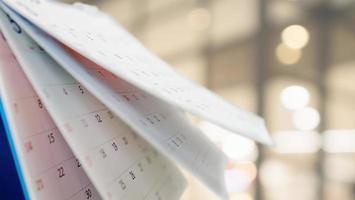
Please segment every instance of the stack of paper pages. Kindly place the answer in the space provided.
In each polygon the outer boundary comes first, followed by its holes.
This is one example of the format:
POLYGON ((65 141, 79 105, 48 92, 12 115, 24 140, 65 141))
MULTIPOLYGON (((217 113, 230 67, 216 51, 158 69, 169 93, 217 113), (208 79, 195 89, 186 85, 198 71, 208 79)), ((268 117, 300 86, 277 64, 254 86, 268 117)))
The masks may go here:
POLYGON ((168 200, 179 199, 186 186, 186 181, 179 168, 188 171, 222 199, 229 199, 224 182, 224 168, 227 160, 224 154, 196 127, 186 118, 186 112, 236 133, 266 144, 272 143, 262 119, 226 102, 206 89, 191 82, 174 71, 169 65, 147 50, 132 36, 110 18, 93 7, 82 4, 69 5, 42 0, 0 0, 0 28, 1 32, 0 45, 0 85, 2 109, 1 113, 7 127, 7 133, 18 168, 26 198, 37 199, 141 199, 168 200))

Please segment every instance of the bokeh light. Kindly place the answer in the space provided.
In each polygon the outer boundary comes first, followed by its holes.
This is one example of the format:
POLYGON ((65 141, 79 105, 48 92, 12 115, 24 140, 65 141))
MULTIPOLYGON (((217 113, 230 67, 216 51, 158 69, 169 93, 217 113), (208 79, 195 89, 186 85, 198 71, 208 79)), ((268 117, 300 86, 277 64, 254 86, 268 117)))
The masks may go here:
POLYGON ((301 86, 295 85, 294 86, 290 86, 286 88, 283 90, 282 91, 280 95, 280 99, 283 106, 288 109, 293 110, 301 108, 305 106, 309 103, 310 97, 310 95, 307 89, 301 86))
POLYGON ((309 40, 309 34, 308 32, 303 26, 299 25, 291 25, 287 27, 282 31, 281 38, 284 44, 293 49, 301 49, 305 46, 306 46, 309 40))
POLYGON ((273 135, 273 138, 275 142, 275 148, 272 149, 277 153, 284 154, 305 154, 316 153, 321 147, 321 139, 319 133, 315 132, 295 131, 279 131, 273 135))
POLYGON ((223 138, 222 146, 222 150, 224 151, 229 158, 235 161, 252 160, 252 161, 256 159, 257 155, 257 151, 255 143, 249 139, 233 134, 234 135, 231 134, 223 138))
POLYGON ((300 130, 307 131, 315 129, 319 124, 320 122, 320 116, 318 111, 313 108, 309 107, 305 107, 297 110, 293 113, 292 120, 295 127, 300 130))
POLYGON ((345 130, 330 130, 323 133, 323 150, 328 153, 355 153, 355 129, 353 130, 349 130, 343 129, 345 130))
POLYGON ((241 163, 230 163, 229 167, 228 168, 225 172, 225 180, 227 189, 229 193, 239 193, 244 191, 248 188, 249 188, 251 184, 256 177, 257 173, 257 169, 254 163, 250 162, 245 162, 241 163))
POLYGON ((293 49, 289 47, 282 43, 281 43, 277 46, 276 51, 276 56, 279 61, 283 64, 290 65, 297 63, 300 59, 302 54, 300 50, 298 49, 293 49))
POLYGON ((201 121, 198 125, 204 134, 212 141, 222 148, 223 152, 233 161, 253 161, 257 159, 258 153, 257 147, 253 141, 242 136, 236 134, 211 123, 205 121, 201 121))

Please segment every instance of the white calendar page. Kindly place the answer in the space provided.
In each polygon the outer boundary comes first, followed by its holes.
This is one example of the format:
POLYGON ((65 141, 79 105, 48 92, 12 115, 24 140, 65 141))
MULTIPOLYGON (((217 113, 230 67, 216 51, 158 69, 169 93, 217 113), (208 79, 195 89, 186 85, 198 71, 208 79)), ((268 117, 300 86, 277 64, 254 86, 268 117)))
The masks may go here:
POLYGON ((168 157, 182 166, 193 174, 219 196, 223 197, 227 196, 224 180, 224 167, 226 163, 226 156, 200 132, 200 130, 192 126, 181 111, 173 107, 143 91, 134 87, 101 67, 96 65, 73 51, 71 51, 72 56, 68 55, 57 43, 41 31, 25 21, 13 14, 13 17, 30 36, 39 44, 64 68, 78 81, 116 114, 119 116, 143 137, 168 157))
POLYGON ((217 124, 232 131, 266 144, 272 144, 272 141, 266 129, 264 121, 257 116, 231 105, 204 88, 195 84, 179 75, 163 61, 148 51, 135 39, 121 27, 113 22, 110 18, 100 13, 94 9, 88 9, 81 4, 78 6, 72 6, 44 0, 29 1, 13 0, 4 0, 8 5, 36 25, 52 36, 89 59, 103 67, 114 74, 141 89, 165 101, 170 104, 217 124))
MULTIPOLYGON (((127 126, 58 65, 24 33, 14 20, 8 19, 2 14, 0 24, 6 38, 24 71, 61 132, 100 195, 105 199, 179 199, 186 185, 185 179, 176 167, 156 151, 147 143, 139 137, 127 126)), ((64 165, 57 169, 60 177, 65 177, 71 170, 70 166, 64 165)), ((65 186, 70 187, 70 183, 65 186)))
MULTIPOLYGON (((26 78, 14 56, 4 40, 4 38, 0 36, 0 88, 2 101, 8 123, 11 130, 12 139, 17 153, 21 169, 27 188, 27 192, 31 199, 45 200, 50 199, 63 200, 61 199, 84 200, 89 198, 95 200, 101 199, 80 165, 55 125, 51 119, 44 106, 26 78), (64 175, 61 170, 65 168, 66 169, 64 175)), ((31 47, 38 48, 36 45, 31 47)))
POLYGON ((91 62, 73 51, 71 51, 72 57, 60 46, 46 34, 20 18, 9 10, 12 16, 31 37, 39 44, 64 68, 77 80, 98 98, 102 102, 135 130, 143 137, 152 144, 160 151, 192 173, 200 180, 219 196, 223 197, 227 196, 224 181, 224 167, 227 160, 225 155, 200 132, 200 130, 192 126, 181 111, 135 87, 99 66, 91 62))

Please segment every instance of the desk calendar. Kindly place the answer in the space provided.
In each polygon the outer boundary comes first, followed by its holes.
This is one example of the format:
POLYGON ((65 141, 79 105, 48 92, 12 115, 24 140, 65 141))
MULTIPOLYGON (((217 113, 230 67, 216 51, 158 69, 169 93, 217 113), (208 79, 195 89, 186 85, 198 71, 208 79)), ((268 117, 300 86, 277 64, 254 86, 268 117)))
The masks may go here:
POLYGON ((184 191, 187 183, 179 167, 189 172, 222 199, 229 199, 224 182, 224 170, 227 160, 226 156, 186 117, 186 112, 262 143, 272 144, 262 119, 241 109, 229 104, 206 89, 191 82, 178 74, 166 63, 151 53, 119 25, 95 8, 82 4, 69 5, 42 0, 0 0, 0 90, 4 121, 9 127, 8 134, 9 140, 14 147, 13 156, 19 165, 18 170, 26 198, 39 199, 179 199, 184 191))

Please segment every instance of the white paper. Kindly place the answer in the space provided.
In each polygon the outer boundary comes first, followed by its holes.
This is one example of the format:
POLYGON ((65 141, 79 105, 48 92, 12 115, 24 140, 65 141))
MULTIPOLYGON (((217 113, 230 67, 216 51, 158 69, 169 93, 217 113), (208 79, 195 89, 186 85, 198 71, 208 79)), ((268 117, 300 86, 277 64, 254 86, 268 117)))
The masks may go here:
POLYGON ((45 106, 67 142, 100 195, 105 199, 178 199, 184 190, 186 183, 184 178, 177 168, 147 143, 139 137, 127 126, 58 65, 23 32, 16 34, 17 27, 12 27, 5 23, 2 16, 1 26, 6 37, 22 68, 45 106))
POLYGON ((144 48, 141 44, 122 28, 118 25, 113 23, 111 19, 93 9, 83 9, 83 6, 70 6, 63 4, 41 0, 32 1, 10 0, 4 0, 7 4, 33 23, 60 41, 111 72, 139 88, 165 101, 170 104, 217 124, 232 131, 266 144, 272 144, 272 140, 268 134, 263 119, 253 114, 231 105, 204 88, 195 84, 179 75, 164 62, 144 48))
MULTIPOLYGON (((17 158, 13 158, 19 160, 20 166, 27 188, 27 192, 31 199, 45 200, 49 199, 58 200, 66 199, 85 200, 89 199, 96 200, 101 199, 84 171, 70 149, 44 107, 39 98, 31 86, 6 43, 0 36, 0 88, 3 106, 10 129, 13 142, 16 150, 17 158)), ((32 47, 37 49, 37 46, 32 47)))
POLYGON ((98 66, 94 66, 86 61, 83 67, 71 57, 52 40, 44 35, 37 32, 28 24, 24 23, 20 23, 24 29, 26 29, 35 40, 65 68, 86 88, 91 92, 115 113, 119 116, 143 137, 169 158, 181 165, 191 172, 196 176, 213 191, 218 195, 224 198, 227 194, 224 182, 224 167, 226 164, 226 156, 205 137, 197 128, 193 127, 180 110, 174 108, 146 93, 134 87, 98 66))

